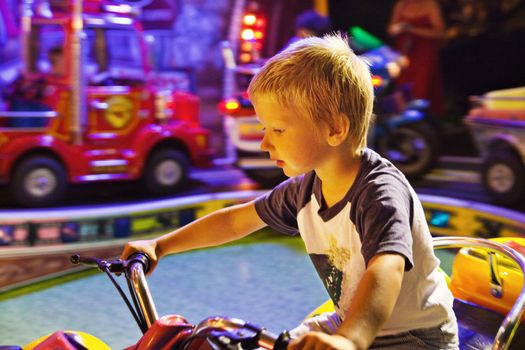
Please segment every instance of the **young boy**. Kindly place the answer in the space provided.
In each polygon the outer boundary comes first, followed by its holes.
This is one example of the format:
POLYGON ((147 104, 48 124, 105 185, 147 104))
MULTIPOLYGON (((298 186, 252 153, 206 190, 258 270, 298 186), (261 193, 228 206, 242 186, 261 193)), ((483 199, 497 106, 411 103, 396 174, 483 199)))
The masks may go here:
POLYGON ((373 90, 369 68, 350 49, 345 38, 332 35, 300 40, 270 59, 252 81, 248 92, 265 131, 261 147, 290 178, 268 193, 248 203, 222 209, 162 237, 129 243, 122 254, 123 259, 138 249, 152 256, 154 266, 165 255, 219 244, 240 238, 268 225, 285 234, 300 234, 313 263, 336 307, 336 312, 308 320, 291 333, 295 337, 288 349, 364 349, 371 348, 414 349, 457 349, 457 325, 452 309, 452 297, 438 268, 439 262, 433 252, 431 238, 420 201, 402 173, 375 152, 366 148, 366 135, 372 112, 373 90))

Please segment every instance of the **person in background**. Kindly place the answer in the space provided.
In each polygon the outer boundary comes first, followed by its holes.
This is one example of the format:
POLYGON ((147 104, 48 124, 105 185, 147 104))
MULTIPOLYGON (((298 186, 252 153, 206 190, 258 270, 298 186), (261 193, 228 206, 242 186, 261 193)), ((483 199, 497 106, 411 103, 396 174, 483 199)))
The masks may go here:
POLYGON ((487 28, 488 15, 488 11, 484 2, 473 0, 458 0, 456 10, 450 16, 451 24, 447 30, 447 39, 450 40, 456 40, 454 39, 462 40, 474 38, 479 36, 485 32, 487 28))
POLYGON ((63 76, 65 73, 65 64, 64 51, 63 47, 59 45, 60 46, 55 46, 51 48, 48 52, 48 59, 50 63, 50 74, 56 76, 63 76))
MULTIPOLYGON (((369 66, 350 49, 347 37, 334 34, 322 37, 312 37, 299 40, 268 60, 251 81, 248 93, 265 133, 260 146, 290 178, 254 200, 219 210, 158 238, 127 243, 121 255, 124 260, 138 250, 150 256, 152 268, 163 256, 199 248, 214 246, 239 239, 268 226, 284 234, 301 236, 311 260, 335 306, 335 310, 307 320, 291 332, 293 338, 288 350, 308 349, 457 349, 457 324, 452 308, 453 297, 439 268, 439 261, 434 254, 432 240, 421 202, 403 174, 388 161, 365 146, 373 108, 374 93, 369 66)), ((283 266, 280 272, 285 273, 294 266, 283 266)))
POLYGON ((308 10, 299 14, 296 18, 294 27, 295 31, 295 35, 289 40, 286 46, 301 39, 314 36, 321 36, 328 33, 331 28, 331 23, 329 17, 321 15, 321 14, 314 10, 308 10))
POLYGON ((398 79, 398 84, 403 85, 410 84, 413 97, 430 100, 430 110, 434 116, 442 116, 444 112, 443 91, 440 56, 440 48, 446 32, 445 24, 440 6, 436 0, 398 0, 394 7, 386 32, 395 39, 395 49, 408 57, 410 65, 403 71, 398 79))

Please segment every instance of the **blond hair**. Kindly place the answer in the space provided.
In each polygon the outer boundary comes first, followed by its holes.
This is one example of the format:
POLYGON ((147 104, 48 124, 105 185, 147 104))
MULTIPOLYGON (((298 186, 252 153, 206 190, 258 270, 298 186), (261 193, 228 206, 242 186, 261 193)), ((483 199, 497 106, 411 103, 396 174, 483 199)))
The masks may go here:
POLYGON ((368 65, 352 51, 348 44, 347 38, 337 34, 330 34, 321 38, 313 37, 299 40, 271 58, 254 77, 249 85, 248 92, 251 99, 256 101, 258 96, 263 95, 274 98, 276 102, 286 107, 302 111, 316 123, 322 122, 329 126, 334 125, 334 121, 342 114, 346 115, 350 122, 349 136, 353 155, 359 155, 366 146, 367 133, 372 114, 374 93, 368 65))

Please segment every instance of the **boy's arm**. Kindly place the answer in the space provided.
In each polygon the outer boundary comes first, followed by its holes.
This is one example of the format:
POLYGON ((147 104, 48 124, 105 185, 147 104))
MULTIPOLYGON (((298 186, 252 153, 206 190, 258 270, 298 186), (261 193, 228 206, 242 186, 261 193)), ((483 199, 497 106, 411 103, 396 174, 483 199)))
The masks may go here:
POLYGON ((266 226, 266 225, 260 218, 255 209, 254 201, 221 209, 196 220, 172 232, 151 240, 134 241, 127 243, 121 255, 121 259, 126 259, 133 253, 138 251, 146 253, 151 258, 151 268, 149 272, 150 274, 156 266, 160 258, 166 255, 194 249, 213 246, 232 241, 243 237, 253 232, 266 226))
POLYGON ((364 349, 368 348, 375 338, 383 325, 390 317, 398 297, 400 290, 405 268, 405 258, 401 255, 393 253, 383 253, 375 256, 369 261, 368 266, 359 284, 344 321, 336 333, 344 336, 352 341, 355 345, 357 349, 364 349))
POLYGON ((253 232, 266 226, 255 210, 255 205, 253 201, 250 202, 225 208, 218 210, 176 230, 160 237, 156 239, 159 257, 166 255, 190 250, 200 248, 215 246, 242 238, 253 232))
POLYGON ((383 253, 372 258, 359 284, 344 321, 334 335, 330 336, 321 332, 313 332, 307 333, 298 339, 293 341, 288 349, 333 349, 342 350, 367 349, 374 340, 383 324, 387 321, 391 314, 399 294, 405 266, 405 258, 399 254, 383 253))

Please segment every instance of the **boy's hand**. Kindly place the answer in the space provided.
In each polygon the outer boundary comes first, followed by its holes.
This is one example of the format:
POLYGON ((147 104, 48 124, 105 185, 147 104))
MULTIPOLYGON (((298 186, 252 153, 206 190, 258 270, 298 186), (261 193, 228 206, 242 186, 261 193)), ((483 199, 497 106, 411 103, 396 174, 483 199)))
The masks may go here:
POLYGON ((134 241, 126 243, 123 251, 120 256, 120 259, 128 259, 132 254, 137 252, 141 252, 147 255, 150 261, 150 267, 147 274, 149 275, 154 270, 158 263, 158 253, 159 248, 155 239, 150 240, 142 240, 134 241))
POLYGON ((331 335, 321 332, 309 332, 296 339, 292 340, 286 349, 290 350, 356 350, 354 343, 344 336, 335 334, 331 335))

